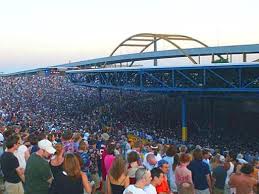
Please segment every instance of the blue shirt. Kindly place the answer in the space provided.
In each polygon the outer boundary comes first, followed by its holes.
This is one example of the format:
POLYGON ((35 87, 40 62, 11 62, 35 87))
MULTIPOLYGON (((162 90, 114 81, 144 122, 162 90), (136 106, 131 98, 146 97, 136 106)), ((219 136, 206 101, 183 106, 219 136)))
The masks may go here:
POLYGON ((201 160, 194 160, 189 164, 188 169, 191 170, 192 174, 192 178, 194 185, 195 189, 200 190, 204 190, 208 188, 208 184, 206 176, 210 174, 209 165, 201 160))

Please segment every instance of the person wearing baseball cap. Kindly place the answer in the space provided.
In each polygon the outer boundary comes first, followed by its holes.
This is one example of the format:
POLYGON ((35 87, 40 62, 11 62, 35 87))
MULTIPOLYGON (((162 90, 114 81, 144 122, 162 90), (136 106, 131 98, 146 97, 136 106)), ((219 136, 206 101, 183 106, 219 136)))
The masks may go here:
POLYGON ((52 181, 53 178, 49 164, 47 160, 48 159, 49 159, 51 155, 55 153, 56 151, 53 147, 51 142, 46 139, 44 139, 38 142, 38 144, 39 150, 31 155, 27 162, 25 173, 25 183, 24 187, 25 191, 26 194, 48 194, 48 190, 49 186, 52 181))

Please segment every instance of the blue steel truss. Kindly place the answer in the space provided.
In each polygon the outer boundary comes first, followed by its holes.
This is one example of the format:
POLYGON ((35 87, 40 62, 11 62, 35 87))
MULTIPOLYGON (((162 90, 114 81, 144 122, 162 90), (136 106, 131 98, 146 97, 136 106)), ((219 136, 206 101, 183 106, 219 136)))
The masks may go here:
POLYGON ((132 69, 128 68, 97 69, 93 70, 77 71, 66 72, 72 82, 79 85, 89 87, 112 89, 127 90, 146 92, 200 92, 213 93, 217 92, 244 93, 259 93, 259 63, 254 63, 253 65, 249 64, 236 65, 204 66, 176 67, 158 68, 136 68, 132 69))

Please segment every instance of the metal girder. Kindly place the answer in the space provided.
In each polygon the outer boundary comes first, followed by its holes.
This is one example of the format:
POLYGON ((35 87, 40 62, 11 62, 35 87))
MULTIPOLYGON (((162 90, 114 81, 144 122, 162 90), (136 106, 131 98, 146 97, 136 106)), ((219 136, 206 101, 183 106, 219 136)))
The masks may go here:
POLYGON ((130 90, 148 92, 194 92, 192 93, 203 92, 207 93, 216 92, 224 92, 235 93, 239 92, 244 93, 259 93, 259 66, 249 67, 244 66, 230 67, 222 68, 224 67, 215 67, 211 66, 211 67, 184 68, 150 69, 139 69, 132 71, 131 70, 119 71, 115 69, 112 71, 107 71, 103 70, 98 72, 68 73, 68 75, 73 83, 79 84, 83 86, 101 88, 106 88, 124 90, 130 90))
MULTIPOLYGON (((142 53, 152 45, 159 41, 159 40, 163 40, 167 42, 176 48, 186 57, 194 64, 198 64, 197 63, 194 59, 189 53, 185 52, 183 48, 178 44, 177 45, 175 41, 191 41, 197 43, 203 47, 209 47, 206 44, 194 38, 188 36, 175 34, 162 34, 144 33, 139 33, 141 34, 136 34, 132 36, 131 36, 123 41, 111 52, 110 57, 113 56, 120 47, 128 46, 133 47, 145 47, 138 53, 142 53), (136 44, 130 43, 133 41, 141 41, 145 44, 136 44)), ((220 55, 216 55, 221 59, 223 59, 224 58, 220 55)), ((135 61, 132 61, 130 65, 131 67, 135 61)), ((105 62, 104 67, 107 66, 105 62)))

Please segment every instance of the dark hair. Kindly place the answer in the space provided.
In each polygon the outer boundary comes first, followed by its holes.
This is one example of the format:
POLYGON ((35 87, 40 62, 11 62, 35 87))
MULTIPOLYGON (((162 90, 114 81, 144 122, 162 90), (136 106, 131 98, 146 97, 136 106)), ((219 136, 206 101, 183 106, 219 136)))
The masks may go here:
POLYGON ((236 159, 237 155, 235 152, 231 151, 229 151, 229 157, 232 159, 236 159))
POLYGON ((18 135, 14 134, 16 135, 9 136, 6 141, 6 146, 9 150, 11 148, 16 144, 18 144, 16 143, 20 140, 19 139, 18 135))
POLYGON ((28 142, 29 141, 31 145, 37 145, 38 141, 38 139, 36 135, 34 134, 30 134, 28 138, 28 142))
POLYGON ((65 131, 64 131, 62 135, 62 138, 67 141, 68 140, 72 139, 73 135, 73 133, 69 130, 65 131))
POLYGON ((170 157, 175 156, 177 152, 177 148, 173 145, 170 145, 166 152, 166 155, 170 157))
POLYGON ((193 152, 193 159, 196 160, 202 160, 202 150, 198 148, 196 148, 193 152))
POLYGON ((54 135, 55 134, 49 133, 47 137, 48 140, 51 141, 52 141, 52 139, 54 135))
POLYGON ((40 141, 46 138, 46 134, 42 131, 38 134, 37 139, 38 137, 38 141, 40 141))
POLYGON ((162 170, 159 168, 154 168, 151 170, 151 174, 152 180, 156 177, 159 178, 161 173, 164 174, 162 170))
POLYGON ((3 132, 3 135, 5 139, 6 139, 12 135, 14 133, 15 133, 13 129, 12 128, 8 128, 7 130, 3 132))
POLYGON ((110 154, 108 155, 113 154, 114 154, 115 146, 115 144, 111 143, 109 145, 108 143, 107 150, 107 154, 110 154))
POLYGON ((243 164, 243 165, 240 170, 241 172, 248 175, 254 172, 254 169, 252 165, 250 164, 243 164))
POLYGON ((135 162, 139 160, 139 156, 137 152, 133 151, 129 152, 131 153, 128 153, 127 158, 128 163, 130 163, 135 162))

